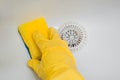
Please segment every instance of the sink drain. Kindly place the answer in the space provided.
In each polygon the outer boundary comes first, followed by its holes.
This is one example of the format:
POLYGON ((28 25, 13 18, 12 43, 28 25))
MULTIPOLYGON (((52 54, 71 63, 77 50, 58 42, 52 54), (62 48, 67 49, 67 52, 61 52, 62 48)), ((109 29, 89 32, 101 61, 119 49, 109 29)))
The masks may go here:
POLYGON ((76 23, 70 22, 68 23, 66 23, 58 29, 59 32, 62 39, 67 41, 68 43, 69 48, 73 51, 75 51, 81 48, 84 44, 86 40, 86 32, 82 25, 76 23))

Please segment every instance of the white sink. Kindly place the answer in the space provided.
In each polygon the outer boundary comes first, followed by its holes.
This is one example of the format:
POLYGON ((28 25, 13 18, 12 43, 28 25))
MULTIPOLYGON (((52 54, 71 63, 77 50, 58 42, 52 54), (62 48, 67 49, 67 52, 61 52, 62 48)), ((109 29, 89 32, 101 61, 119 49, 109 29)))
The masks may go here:
POLYGON ((84 47, 74 54, 76 58, 79 71, 85 76, 86 80, 120 80, 120 27, 120 1, 118 0, 43 0, 1 0, 0 3, 0 80, 31 80, 39 80, 39 79, 33 71, 27 67, 27 62, 30 58, 28 53, 19 35, 17 30, 18 26, 19 25, 26 22, 31 21, 42 16, 46 18, 49 25, 58 28, 64 23, 70 21, 78 22, 84 26, 88 34, 88 38, 87 43, 84 47))

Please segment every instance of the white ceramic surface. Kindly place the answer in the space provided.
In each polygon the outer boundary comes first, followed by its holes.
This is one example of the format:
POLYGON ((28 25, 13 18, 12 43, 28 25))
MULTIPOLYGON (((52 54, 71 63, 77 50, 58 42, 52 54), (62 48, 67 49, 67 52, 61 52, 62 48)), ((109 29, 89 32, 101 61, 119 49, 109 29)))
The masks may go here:
POLYGON ((77 60, 77 64, 79 69, 81 73, 85 76, 86 80, 120 80, 120 0, 0 0, 0 80, 39 80, 39 78, 35 75, 33 71, 27 67, 27 62, 30 58, 24 45, 18 33, 18 25, 37 18, 42 16, 46 17, 49 26, 53 26, 57 28, 63 24, 64 23, 69 21, 73 21, 78 22, 84 26, 88 34, 88 38, 87 45, 82 49, 78 52, 74 53, 75 56, 77 60))

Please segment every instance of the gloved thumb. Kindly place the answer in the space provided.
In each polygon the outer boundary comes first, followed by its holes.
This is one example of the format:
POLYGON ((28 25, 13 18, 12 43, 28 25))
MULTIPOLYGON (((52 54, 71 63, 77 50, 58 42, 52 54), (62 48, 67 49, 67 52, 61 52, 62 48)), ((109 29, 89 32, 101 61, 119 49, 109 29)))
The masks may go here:
POLYGON ((50 40, 55 39, 61 39, 61 38, 58 32, 55 28, 51 27, 49 29, 49 38, 50 40))
POLYGON ((36 72, 38 72, 38 67, 40 63, 40 61, 36 59, 32 59, 28 61, 28 66, 34 70, 36 72))
POLYGON ((37 73, 39 77, 43 78, 47 77, 45 75, 45 73, 42 66, 40 61, 36 59, 32 59, 28 61, 28 66, 34 70, 35 72, 36 73, 37 73))

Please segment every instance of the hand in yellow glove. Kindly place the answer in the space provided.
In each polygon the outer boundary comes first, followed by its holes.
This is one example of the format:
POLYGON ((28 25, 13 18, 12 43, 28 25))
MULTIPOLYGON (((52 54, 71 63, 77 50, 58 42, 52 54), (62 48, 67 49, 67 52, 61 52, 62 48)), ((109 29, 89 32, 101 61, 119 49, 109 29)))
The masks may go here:
POLYGON ((33 34, 33 38, 37 45, 41 51, 42 52, 42 56, 41 61, 40 61, 36 59, 31 59, 28 63, 29 67, 31 67, 38 75, 42 80, 84 80, 83 76, 80 74, 76 68, 76 62, 74 57, 68 47, 68 45, 63 39, 62 41, 57 31, 53 28, 49 28, 48 37, 49 35, 49 40, 45 38, 44 37, 43 35, 38 32, 36 32, 33 34))

